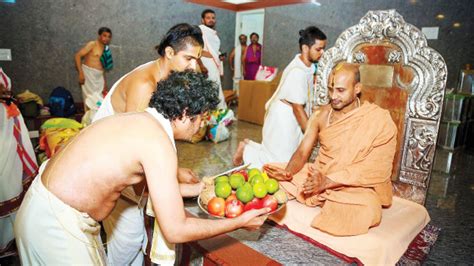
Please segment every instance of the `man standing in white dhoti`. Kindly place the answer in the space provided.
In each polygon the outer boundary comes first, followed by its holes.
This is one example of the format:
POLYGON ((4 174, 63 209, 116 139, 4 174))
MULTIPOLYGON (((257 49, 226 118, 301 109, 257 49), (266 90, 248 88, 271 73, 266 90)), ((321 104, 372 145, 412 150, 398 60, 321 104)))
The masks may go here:
POLYGON ((244 53, 247 46, 247 37, 244 33, 239 36, 239 45, 236 46, 231 52, 229 56, 229 62, 230 68, 234 73, 233 79, 234 83, 234 92, 235 90, 238 94, 240 80, 242 80, 243 69, 242 58, 244 58, 244 53))
POLYGON ((203 73, 207 74, 209 79, 217 83, 219 87, 219 99, 220 101, 218 107, 220 109, 226 108, 226 105, 221 83, 221 77, 224 73, 223 70, 223 66, 222 62, 220 58, 220 40, 215 29, 216 20, 216 16, 214 11, 210 9, 207 9, 202 12, 201 17, 201 23, 202 23, 199 27, 201 28, 204 42, 204 47, 200 61, 200 68, 203 73))
POLYGON ((79 81, 82 91, 85 111, 90 112, 85 115, 87 121, 83 121, 87 124, 89 124, 100 105, 103 100, 103 93, 107 88, 104 69, 109 67, 108 62, 102 59, 104 52, 110 52, 110 50, 106 49, 112 38, 112 33, 110 29, 105 27, 101 27, 98 32, 98 40, 90 41, 75 54, 75 64, 79 74, 79 81))
POLYGON ((99 235, 100 229, 98 222, 106 218, 114 208, 122 190, 126 187, 141 183, 146 184, 164 239, 170 243, 182 243, 207 238, 243 227, 256 230, 266 219, 265 214, 271 209, 250 210, 233 219, 209 220, 190 217, 186 215, 176 175, 178 167, 175 143, 175 139, 188 140, 198 131, 203 114, 216 106, 218 102, 216 86, 201 74, 190 71, 173 73, 166 79, 159 82, 146 111, 115 115, 101 120, 86 128, 46 163, 42 165, 40 172, 27 193, 17 215, 14 226, 16 241, 22 265, 105 265, 105 258, 99 235))
POLYGON ((14 238, 13 229, 13 225, 17 211, 23 198, 25 192, 37 172, 37 164, 32 144, 22 116, 17 107, 12 101, 10 96, 11 86, 10 80, 0 67, 0 257, 7 254, 12 246, 14 238))
POLYGON ((300 143, 307 125, 309 113, 309 101, 312 100, 310 96, 314 87, 313 81, 314 67, 313 63, 319 59, 324 51, 326 44, 326 36, 321 30, 313 26, 300 31, 299 45, 301 53, 296 55, 284 71, 279 85, 273 96, 266 104, 266 111, 262 133, 262 143, 260 144, 254 142, 247 139, 241 142, 234 156, 233 164, 238 165, 243 163, 250 163, 252 167, 261 168, 265 163, 274 162, 288 162, 300 143))

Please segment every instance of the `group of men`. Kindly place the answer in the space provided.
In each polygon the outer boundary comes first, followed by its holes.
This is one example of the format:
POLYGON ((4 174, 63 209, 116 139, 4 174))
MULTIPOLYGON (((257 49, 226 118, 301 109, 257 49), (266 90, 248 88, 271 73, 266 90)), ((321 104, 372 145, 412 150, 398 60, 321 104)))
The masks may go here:
POLYGON ((255 80, 258 69, 262 62, 262 58, 263 48, 259 41, 259 35, 254 32, 250 34, 250 43, 247 47, 247 36, 244 34, 239 35, 239 45, 233 48, 229 56, 229 63, 231 71, 233 71, 234 87, 238 87, 238 82, 243 79, 248 80, 255 80))
MULTIPOLYGON (((105 72, 111 69, 113 65, 112 57, 109 46, 112 38, 112 32, 110 28, 102 27, 98 31, 98 39, 89 42, 75 54, 75 63, 78 74, 78 79, 81 86, 85 109, 86 113, 83 122, 88 125, 94 118, 101 105, 107 92, 107 85, 105 76, 105 72)), ((220 40, 215 29, 216 21, 215 11, 206 8, 201 15, 201 24, 199 27, 201 31, 203 41, 199 57, 194 53, 197 65, 188 65, 186 68, 197 69, 218 85, 219 100, 218 109, 226 109, 226 105, 222 89, 221 80, 223 73, 223 64, 221 59, 220 46, 220 40)), ((153 73, 154 77, 148 80, 153 88, 159 78, 160 72, 156 72, 157 66, 148 65, 148 69, 153 73)), ((148 98, 153 89, 147 88, 142 88, 142 93, 136 96, 138 97, 144 94, 148 94, 148 98)), ((122 111, 126 110, 126 106, 122 105, 115 108, 122 111)), ((159 52, 157 46, 157 50, 160 57, 164 57, 164 51, 159 52)), ((147 107, 146 102, 138 103, 133 104, 145 104, 140 108, 147 107)), ((132 106, 128 110, 132 110, 137 106, 132 106)), ((177 69, 184 70, 185 68, 179 68, 177 69)), ((164 78, 167 73, 163 73, 164 78)), ((177 30, 175 34, 180 33, 177 30)), ((177 63, 183 64, 182 61, 177 63)), ((118 98, 117 94, 114 98, 118 98)))
MULTIPOLYGON (((215 30, 215 12, 206 9, 202 14, 203 25, 198 27, 183 23, 172 27, 156 48, 159 55, 158 59, 139 66, 119 79, 112 87, 96 112, 92 124, 83 130, 52 158, 41 165, 38 175, 26 195, 15 220, 15 237, 23 264, 63 264, 78 263, 143 265, 143 245, 147 242, 143 221, 147 213, 156 219, 150 255, 154 263, 173 264, 173 244, 211 237, 243 227, 251 229, 259 227, 265 220, 268 209, 250 210, 233 219, 217 220, 200 219, 186 216, 182 197, 199 195, 203 185, 191 169, 178 168, 175 139, 189 140, 198 130, 204 113, 221 106, 223 101, 220 79, 222 65, 218 53, 220 42, 215 30), (107 256, 101 243, 99 221, 102 221, 107 235, 107 256), (170 253, 156 254, 154 244, 164 242, 170 253)), ((380 222, 381 207, 391 204, 390 175, 396 143, 396 129, 388 112, 373 104, 360 103, 358 96, 362 88, 358 66, 340 63, 331 73, 328 86, 331 103, 322 107, 312 114, 308 107, 314 85, 314 62, 320 58, 326 46, 326 35, 314 26, 299 31, 299 45, 300 51, 285 69, 277 91, 267 103, 262 145, 246 140, 240 143, 234 158, 234 164, 250 163, 255 167, 263 167, 271 177, 284 181, 284 188, 301 203, 310 206, 322 206, 323 212, 311 225, 334 235, 353 235, 363 233, 380 222), (305 165, 316 142, 322 145, 315 164, 305 165), (292 176, 301 171, 309 172, 302 180, 294 180, 292 176), (277 167, 271 162, 288 162, 286 168, 277 167), (375 160, 377 167, 370 166, 375 160)), ((76 60, 79 71, 80 82, 87 83, 86 66, 99 69, 100 51, 111 37, 111 32, 102 31, 97 42, 88 44, 78 55, 87 57, 84 64, 76 60)))

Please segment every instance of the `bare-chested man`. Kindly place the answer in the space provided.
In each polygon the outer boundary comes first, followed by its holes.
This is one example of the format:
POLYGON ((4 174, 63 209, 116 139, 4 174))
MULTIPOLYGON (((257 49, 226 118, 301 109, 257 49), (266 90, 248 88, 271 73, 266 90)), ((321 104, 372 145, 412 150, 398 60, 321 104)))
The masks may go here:
POLYGON ((361 104, 358 96, 362 88, 358 66, 345 63, 341 63, 334 68, 329 77, 328 90, 331 102, 321 108, 311 116, 303 140, 291 158, 285 169, 272 165, 265 165, 264 168, 271 177, 288 182, 282 182, 282 186, 301 203, 310 206, 322 206, 322 212, 312 220, 311 226, 333 235, 342 236, 357 235, 367 233, 370 227, 376 226, 381 222, 382 208, 390 206, 392 201, 392 190, 391 181, 392 167, 397 141, 397 129, 388 111, 381 108, 375 104, 366 102, 361 104), (320 142, 320 149, 314 164, 306 164, 316 142, 320 142))
MULTIPOLYGON (((125 75, 114 84, 94 117, 93 122, 117 113, 144 111, 148 105, 152 94, 157 89, 156 83, 165 78, 173 71, 182 71, 188 69, 196 70, 197 59, 201 56, 203 44, 202 33, 199 27, 183 23, 176 25, 169 29, 156 49, 160 57, 156 60, 141 65, 125 75)), ((123 192, 124 195, 118 200, 117 206, 112 213, 103 223, 108 239, 108 257, 111 264, 123 264, 142 265, 143 255, 141 248, 145 239, 145 231, 143 223, 143 212, 136 207, 140 196, 141 189, 136 188, 137 195, 130 187, 123 192)), ((178 168, 179 182, 197 184, 193 187, 189 186, 182 196, 196 196, 199 192, 199 179, 194 172, 186 168, 178 168)))
POLYGON ((152 94, 156 89, 156 83, 165 78, 173 71, 182 71, 188 69, 196 70, 197 61, 201 55, 203 46, 202 32, 198 27, 183 23, 184 24, 178 24, 169 29, 159 45, 155 47, 159 55, 158 59, 139 66, 119 79, 112 87, 93 120, 96 121, 104 117, 118 113, 142 111, 147 107, 152 94))
POLYGON ((238 90, 239 81, 243 78, 242 77, 243 71, 242 58, 244 58, 244 53, 247 46, 247 37, 244 33, 239 36, 239 45, 238 45, 234 48, 232 50, 229 56, 229 64, 230 68, 234 73, 233 79, 234 81, 234 90, 238 90))
POLYGON ((106 27, 101 27, 98 31, 98 40, 90 41, 75 54, 75 62, 79 75, 79 80, 82 90, 85 110, 91 110, 95 113, 98 108, 98 103, 103 101, 102 92, 107 89, 104 72, 104 68, 101 59, 105 48, 110 42, 112 38, 112 33, 110 29, 106 27))
POLYGON ((257 228, 265 221, 267 209, 248 211, 234 219, 210 220, 186 217, 177 179, 177 161, 174 139, 190 139, 198 129, 201 122, 201 115, 218 104, 217 91, 214 83, 208 81, 202 74, 187 71, 173 73, 165 80, 161 81, 145 112, 121 114, 100 121, 86 128, 53 157, 50 161, 42 165, 38 176, 28 191, 17 215, 15 223, 15 234, 21 260, 24 265, 40 264, 44 265, 97 264, 105 263, 103 256, 103 249, 99 240, 99 221, 105 219, 113 209, 123 189, 128 186, 146 181, 157 218, 164 236, 169 243, 181 243, 210 237, 243 227, 253 229, 257 228))

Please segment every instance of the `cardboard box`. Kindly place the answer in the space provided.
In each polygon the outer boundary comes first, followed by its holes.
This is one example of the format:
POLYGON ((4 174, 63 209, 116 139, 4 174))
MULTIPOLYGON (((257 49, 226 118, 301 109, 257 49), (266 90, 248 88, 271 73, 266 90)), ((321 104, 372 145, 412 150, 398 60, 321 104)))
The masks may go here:
POLYGON ((276 90, 278 86, 281 76, 281 72, 275 79, 269 82, 267 81, 261 81, 241 80, 239 84, 239 92, 238 109, 237 116, 239 120, 241 120, 261 125, 263 125, 265 113, 265 104, 271 97, 276 90))

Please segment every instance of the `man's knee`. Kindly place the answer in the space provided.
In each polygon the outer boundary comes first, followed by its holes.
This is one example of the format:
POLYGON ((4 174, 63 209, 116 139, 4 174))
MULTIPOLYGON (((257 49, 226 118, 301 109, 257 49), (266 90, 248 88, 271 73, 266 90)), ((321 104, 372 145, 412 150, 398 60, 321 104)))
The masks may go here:
POLYGON ((370 228, 378 225, 381 220, 382 210, 381 206, 377 202, 365 204, 349 204, 330 201, 326 201, 321 211, 321 214, 315 217, 311 225, 320 230, 336 236, 348 236, 359 235, 367 233, 370 228))

